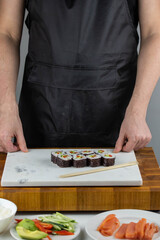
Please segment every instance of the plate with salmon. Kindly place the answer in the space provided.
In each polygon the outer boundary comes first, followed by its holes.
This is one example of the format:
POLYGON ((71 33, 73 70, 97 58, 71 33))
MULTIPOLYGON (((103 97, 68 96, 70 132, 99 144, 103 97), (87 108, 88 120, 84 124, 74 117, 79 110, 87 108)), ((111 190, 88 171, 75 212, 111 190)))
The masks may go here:
POLYGON ((92 239, 97 240, 109 240, 126 239, 149 240, 154 240, 158 239, 160 240, 160 214, 148 211, 129 209, 124 209, 122 210, 116 210, 104 212, 95 216, 88 221, 86 225, 85 229, 87 233, 92 239))

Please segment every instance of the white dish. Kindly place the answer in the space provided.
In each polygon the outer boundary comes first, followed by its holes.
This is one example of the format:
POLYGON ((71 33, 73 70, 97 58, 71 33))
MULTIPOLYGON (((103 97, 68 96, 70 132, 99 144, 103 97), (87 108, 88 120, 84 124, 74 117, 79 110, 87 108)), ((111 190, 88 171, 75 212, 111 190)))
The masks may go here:
MULTIPOLYGON (((116 214, 116 217, 120 220, 120 224, 124 223, 128 223, 132 221, 134 222, 138 222, 141 218, 146 218, 148 223, 155 223, 160 229, 160 214, 155 213, 147 211, 139 210, 123 209, 125 210, 118 210, 108 211, 97 215, 92 218, 88 221, 86 226, 85 229, 87 233, 92 239, 97 240, 117 240, 114 236, 106 237, 102 235, 97 231, 96 230, 97 228, 107 215, 112 214, 116 214)), ((160 232, 154 234, 153 240, 157 240, 160 239, 160 232)))
POLYGON ((1 198, 0 199, 0 206, 6 208, 6 209, 10 209, 11 211, 9 215, 5 215, 7 216, 1 219, 0 220, 0 233, 1 233, 7 229, 11 224, 14 218, 17 211, 17 206, 12 202, 8 200, 1 198))
MULTIPOLYGON (((81 230, 79 224, 76 224, 75 234, 74 235, 64 236, 52 235, 48 235, 52 238, 50 239, 57 240, 70 240, 75 239, 79 235, 81 230)), ((23 239, 17 234, 19 233, 17 233, 15 228, 16 224, 10 229, 10 233, 13 238, 17 240, 21 240, 23 239)), ((44 238, 44 240, 47 240, 47 238, 44 238)), ((28 239, 24 239, 22 240, 27 240, 28 239)))

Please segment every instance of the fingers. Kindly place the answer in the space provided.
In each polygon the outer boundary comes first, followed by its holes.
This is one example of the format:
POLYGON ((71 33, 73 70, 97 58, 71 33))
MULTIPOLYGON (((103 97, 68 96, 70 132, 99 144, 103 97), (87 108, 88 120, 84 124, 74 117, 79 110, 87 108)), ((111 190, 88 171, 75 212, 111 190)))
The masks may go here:
POLYGON ((28 152, 28 151, 24 137, 23 132, 22 124, 18 113, 18 107, 16 102, 16 104, 12 103, 12 108, 9 107, 9 111, 7 111, 7 109, 1 111, 0 118, 0 151, 5 152, 14 152, 20 150, 24 152, 28 152), (14 144, 12 140, 15 136, 17 140, 18 141, 14 144))
POLYGON ((11 135, 6 135, 0 136, 0 152, 15 152, 20 150, 24 152, 28 152, 28 151, 25 140, 23 135, 23 131, 21 130, 19 130, 16 135, 17 139, 17 142, 15 146, 11 140, 11 135))
POLYGON ((152 137, 151 134, 145 137, 142 137, 141 139, 136 145, 134 149, 136 151, 137 151, 142 148, 143 148, 150 142, 152 137))
POLYGON ((5 148, 6 152, 14 152, 19 151, 19 147, 13 144, 10 138, 5 145, 5 148))
POLYGON ((28 152, 27 145, 26 147, 26 142, 24 138, 23 131, 21 128, 17 133, 16 137, 17 139, 17 145, 18 145, 20 150, 24 152, 28 152))
POLYGON ((129 152, 133 150, 137 151, 138 150, 144 147, 149 143, 151 139, 151 135, 147 136, 143 136, 137 135, 139 136, 132 137, 128 137, 128 141, 124 147, 123 145, 122 151, 129 152))
POLYGON ((137 139, 134 137, 128 137, 128 140, 124 146, 123 145, 122 151, 127 152, 128 152, 132 151, 137 143, 137 139))
POLYGON ((125 142, 125 137, 121 132, 119 136, 119 137, 116 143, 115 148, 113 151, 113 153, 117 153, 121 151, 125 142))
POLYGON ((7 152, 5 153, 10 152, 15 152, 19 150, 19 147, 13 144, 11 140, 11 137, 8 136, 10 135, 1 137, 0 150, 0 152, 7 152))

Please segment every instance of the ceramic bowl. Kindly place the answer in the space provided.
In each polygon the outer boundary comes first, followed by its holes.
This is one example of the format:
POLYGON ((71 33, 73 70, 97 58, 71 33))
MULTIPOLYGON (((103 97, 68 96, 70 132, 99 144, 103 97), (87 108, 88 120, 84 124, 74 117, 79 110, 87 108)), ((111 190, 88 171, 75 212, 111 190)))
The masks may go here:
POLYGON ((1 219, 0 220, 0 233, 1 233, 6 230, 7 230, 9 226, 10 226, 13 221, 14 218, 17 211, 17 206, 12 202, 8 200, 1 198, 0 199, 0 206, 3 207, 7 208, 11 210, 10 214, 5 217, 1 219))

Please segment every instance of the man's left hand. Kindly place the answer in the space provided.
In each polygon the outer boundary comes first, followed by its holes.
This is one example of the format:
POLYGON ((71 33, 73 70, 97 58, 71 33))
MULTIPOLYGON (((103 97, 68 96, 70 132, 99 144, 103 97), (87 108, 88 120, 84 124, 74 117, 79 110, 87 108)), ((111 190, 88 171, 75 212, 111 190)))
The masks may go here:
POLYGON ((114 153, 117 153, 121 151, 129 152, 133 150, 137 151, 138 150, 144 147, 150 142, 151 138, 152 138, 151 133, 144 117, 131 113, 133 114, 130 113, 126 114, 121 126, 119 136, 115 146, 114 153))

